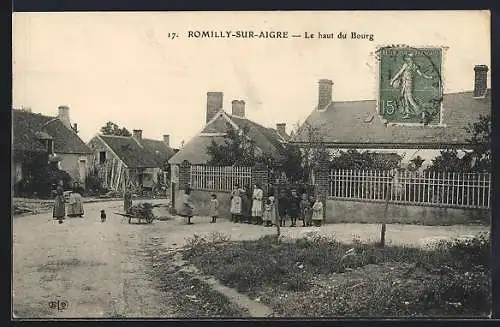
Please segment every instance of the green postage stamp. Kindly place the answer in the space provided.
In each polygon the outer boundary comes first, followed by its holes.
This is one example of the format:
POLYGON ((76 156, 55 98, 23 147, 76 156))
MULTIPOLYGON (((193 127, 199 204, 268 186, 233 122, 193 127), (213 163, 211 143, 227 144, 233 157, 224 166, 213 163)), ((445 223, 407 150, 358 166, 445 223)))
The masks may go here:
POLYGON ((443 91, 441 74, 442 68, 442 49, 438 47, 417 48, 407 47, 383 47, 378 50, 379 63, 379 95, 378 102, 380 114, 388 123, 436 125, 440 124, 443 91))

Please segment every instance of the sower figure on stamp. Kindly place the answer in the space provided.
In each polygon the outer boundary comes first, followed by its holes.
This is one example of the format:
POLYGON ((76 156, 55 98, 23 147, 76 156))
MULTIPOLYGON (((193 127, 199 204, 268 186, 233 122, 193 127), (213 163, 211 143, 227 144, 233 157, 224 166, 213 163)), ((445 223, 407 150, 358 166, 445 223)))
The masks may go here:
POLYGON ((427 75, 421 72, 418 66, 414 62, 412 52, 405 56, 403 65, 393 77, 390 81, 391 86, 398 89, 399 87, 404 104, 403 110, 404 110, 402 118, 407 119, 414 115, 423 114, 419 107, 414 97, 413 92, 413 80, 415 76, 415 73, 424 78, 428 79, 432 79, 432 76, 427 75))

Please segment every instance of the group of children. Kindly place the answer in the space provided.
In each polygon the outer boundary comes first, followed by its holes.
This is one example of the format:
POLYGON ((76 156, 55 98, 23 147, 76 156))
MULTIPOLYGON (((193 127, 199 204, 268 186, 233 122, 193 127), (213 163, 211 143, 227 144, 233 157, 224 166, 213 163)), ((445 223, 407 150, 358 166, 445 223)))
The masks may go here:
MULTIPOLYGON (((304 193, 299 197, 296 190, 292 190, 288 196, 283 190, 277 198, 271 193, 267 198, 259 199, 254 197, 251 213, 245 215, 245 209, 240 214, 236 214, 232 211, 232 216, 231 220, 234 222, 244 222, 262 225, 263 224, 268 227, 278 224, 281 226, 285 226, 287 218, 291 220, 290 228, 297 226, 297 220, 302 220, 302 226, 305 227, 314 225, 319 227, 323 220, 323 203, 319 196, 315 198, 311 195, 304 193), (261 215, 256 215, 255 203, 263 202, 261 215)), ((212 218, 211 223, 215 223, 219 215, 219 209, 220 205, 216 194, 212 194, 210 205, 210 214, 212 218)))

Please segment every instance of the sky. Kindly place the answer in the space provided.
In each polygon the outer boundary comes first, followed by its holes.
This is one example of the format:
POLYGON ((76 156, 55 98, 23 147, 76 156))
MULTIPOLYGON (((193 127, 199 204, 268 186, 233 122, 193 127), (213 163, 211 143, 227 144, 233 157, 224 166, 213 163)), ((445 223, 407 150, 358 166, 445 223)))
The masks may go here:
POLYGON ((78 124, 79 134, 84 141, 90 140, 108 120, 130 129, 142 129, 145 138, 161 139, 163 134, 170 134, 171 145, 177 147, 198 133, 205 125, 206 93, 212 91, 224 92, 224 109, 230 113, 232 99, 246 100, 246 117, 268 127, 274 127, 276 123, 286 123, 288 133, 295 124, 304 120, 317 104, 319 78, 333 80, 333 100, 352 100, 375 99, 377 92, 377 60, 373 54, 377 47, 392 44, 404 44, 412 46, 445 46, 442 77, 445 92, 473 90, 474 68, 476 64, 490 65, 490 15, 488 11, 324 12, 121 12, 13 13, 13 108, 29 107, 34 112, 55 116, 59 105, 69 105, 71 122, 78 124), (348 39, 226 39, 218 38, 204 39, 188 38, 188 30, 235 31, 287 31, 291 34, 348 33, 348 39), (350 32, 374 34, 374 41, 350 39, 350 32), (168 33, 177 33, 179 38, 171 39, 168 33))

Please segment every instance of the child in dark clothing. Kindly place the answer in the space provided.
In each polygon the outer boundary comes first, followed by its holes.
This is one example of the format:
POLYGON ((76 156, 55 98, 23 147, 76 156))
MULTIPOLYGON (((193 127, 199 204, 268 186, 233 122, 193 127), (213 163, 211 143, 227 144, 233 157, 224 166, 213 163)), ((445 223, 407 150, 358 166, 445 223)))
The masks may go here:
POLYGON ((284 191, 281 191, 277 202, 278 206, 278 210, 279 220, 280 227, 283 227, 285 224, 287 212, 288 200, 284 191))
POLYGON ((295 227, 297 219, 300 215, 300 199, 297 195, 297 194, 296 190, 292 190, 291 195, 288 200, 288 203, 287 212, 291 219, 291 227, 295 227))

